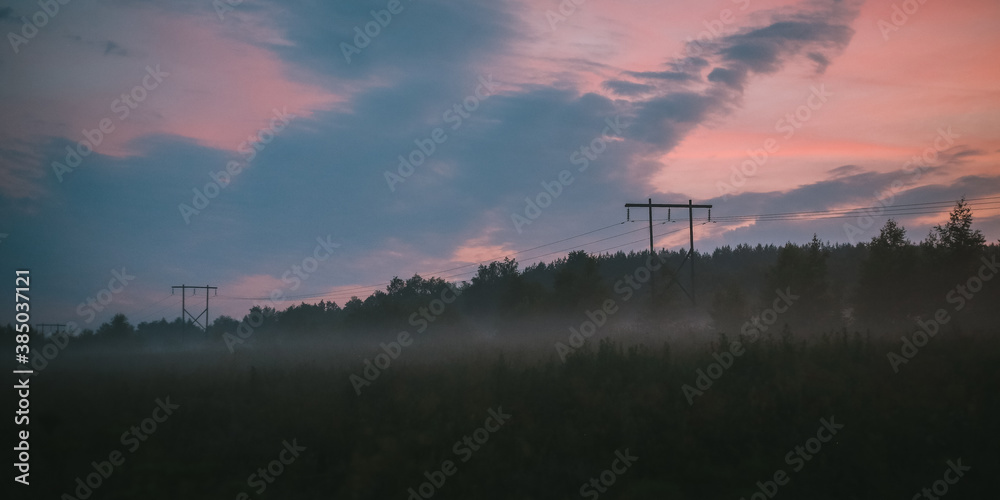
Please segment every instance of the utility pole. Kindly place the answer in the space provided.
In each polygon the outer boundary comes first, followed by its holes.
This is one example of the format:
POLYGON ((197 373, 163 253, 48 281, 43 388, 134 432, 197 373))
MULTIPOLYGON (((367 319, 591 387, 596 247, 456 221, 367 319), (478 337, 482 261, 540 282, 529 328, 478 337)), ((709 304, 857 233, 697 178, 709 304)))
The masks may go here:
POLYGON ((194 286, 180 285, 178 286, 172 286, 172 295, 174 290, 180 288, 182 292, 182 320, 186 330, 187 318, 191 317, 193 323, 202 327, 206 333, 209 322, 209 290, 216 290, 216 295, 218 287, 212 286, 194 286), (193 289, 195 295, 197 289, 204 289, 206 297, 206 305, 204 310, 196 317, 191 313, 187 312, 186 307, 186 289, 193 289), (204 326, 199 321, 203 314, 205 317, 204 326))
POLYGON ((689 254, 691 259, 690 274, 691 298, 693 304, 696 304, 695 275, 695 260, 693 232, 693 209, 692 200, 689 199, 688 209, 689 213, 689 237, 690 241, 689 254))
MULTIPOLYGON (((650 258, 651 260, 654 254, 653 231, 652 201, 649 197, 648 202, 649 235, 650 241, 650 258)), ((651 306, 655 307, 655 273, 651 271, 650 274, 651 277, 650 288, 651 306)))
MULTIPOLYGON (((681 289, 691 300, 696 305, 695 286, 694 251, 693 224, 693 209, 709 209, 709 221, 711 205, 694 205, 690 198, 688 204, 654 204, 650 198, 646 204, 636 203, 626 203, 625 208, 638 207, 649 207, 650 259, 654 254, 652 208, 687 208, 689 213, 689 237, 690 247, 685 258, 674 272, 667 287, 676 282, 681 289), (691 293, 689 293, 676 279, 677 273, 684 265, 688 259, 691 259, 690 280, 691 293)), ((651 300, 655 301, 655 280, 651 280, 651 300)))
POLYGON ((45 327, 56 327, 56 335, 60 332, 62 328, 66 327, 66 324, 52 324, 40 323, 36 325, 41 333, 45 336, 45 327))

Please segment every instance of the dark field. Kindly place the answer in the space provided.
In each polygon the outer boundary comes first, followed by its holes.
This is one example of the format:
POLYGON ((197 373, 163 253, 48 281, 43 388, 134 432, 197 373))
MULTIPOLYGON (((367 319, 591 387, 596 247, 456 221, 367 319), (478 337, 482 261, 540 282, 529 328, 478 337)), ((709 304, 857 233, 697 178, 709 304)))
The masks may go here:
POLYGON ((745 350, 690 406, 683 390, 725 350, 729 341, 696 339, 684 341, 652 328, 626 335, 610 328, 603 341, 593 341, 563 362, 545 339, 526 343, 477 340, 445 354, 434 347, 440 338, 420 335, 358 396, 348 378, 364 369, 361 358, 376 355, 378 346, 307 344, 263 345, 231 354, 223 348, 183 352, 64 352, 32 380, 32 486, 39 498, 79 497, 74 477, 83 479, 117 450, 125 461, 89 495, 93 499, 264 498, 406 498, 430 477, 439 480, 433 498, 597 499, 598 490, 581 491, 581 487, 614 465, 618 452, 636 457, 633 464, 603 477, 614 482, 598 497, 626 499, 764 498, 756 482, 779 498, 911 498, 944 477, 950 462, 972 468, 949 487, 948 498, 994 498, 1000 469, 1000 397, 1000 331, 966 331, 945 328, 894 374, 886 355, 900 350, 899 334, 880 339, 865 333, 844 332, 810 337, 776 333, 744 346, 745 350), (178 407, 143 442, 122 434, 156 413, 154 408, 167 398, 178 407), (269 465, 280 473, 269 482, 248 477, 269 465), (501 425, 487 421, 491 410, 511 416, 501 425), (302 449, 295 458, 281 450, 294 441, 302 449), (477 449, 458 443, 468 434, 477 449), (840 428, 831 436, 824 421, 840 428))

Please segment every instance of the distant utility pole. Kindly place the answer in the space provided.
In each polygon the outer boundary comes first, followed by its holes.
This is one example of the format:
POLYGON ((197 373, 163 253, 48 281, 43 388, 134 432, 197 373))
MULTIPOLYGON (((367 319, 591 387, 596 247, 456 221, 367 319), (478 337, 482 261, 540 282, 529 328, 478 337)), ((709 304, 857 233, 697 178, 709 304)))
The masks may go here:
POLYGON ((187 317, 191 317, 193 323, 203 327, 204 331, 207 332, 207 327, 209 324, 209 290, 217 290, 218 287, 212 286, 193 286, 181 285, 179 286, 172 286, 172 295, 174 289, 181 289, 182 293, 182 321, 186 327, 187 317), (196 317, 192 314, 186 311, 186 289, 194 289, 193 295, 196 294, 196 289, 205 289, 206 305, 204 310, 196 317), (205 322, 203 326, 199 321, 199 320, 203 314, 205 317, 205 322))
MULTIPOLYGON (((666 287, 676 282, 679 287, 689 297, 693 304, 696 304, 695 287, 694 250, 693 225, 693 209, 698 208, 709 209, 709 221, 711 212, 712 205, 694 205, 691 200, 686 204, 654 204, 650 198, 646 204, 638 203, 626 203, 625 208, 638 207, 648 207, 649 219, 650 251, 650 258, 655 254, 653 236, 653 223, 652 208, 687 208, 689 215, 689 232, 690 248, 685 258, 674 272, 666 287), (677 279, 677 273, 684 265, 689 258, 691 261, 690 274, 691 282, 690 284, 691 290, 689 294, 677 279)), ((651 280, 651 300, 655 305, 655 274, 651 273, 653 277, 651 280)))
POLYGON ((56 335, 67 325, 63 324, 50 324, 40 323, 36 325, 41 333, 45 336, 45 327, 56 327, 56 335))

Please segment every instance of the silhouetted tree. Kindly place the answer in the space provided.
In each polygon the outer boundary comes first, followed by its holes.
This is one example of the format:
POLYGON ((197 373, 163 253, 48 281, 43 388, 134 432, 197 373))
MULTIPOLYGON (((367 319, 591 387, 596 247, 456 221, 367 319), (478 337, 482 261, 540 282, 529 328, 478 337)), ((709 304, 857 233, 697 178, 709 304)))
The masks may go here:
POLYGON ((972 211, 963 197, 956 204, 955 208, 951 211, 949 220, 944 226, 936 225, 928 237, 933 247, 940 247, 953 256, 962 257, 977 255, 985 244, 985 238, 981 231, 972 229, 973 217, 972 211))
POLYGON ((212 323, 209 329, 210 337, 216 338, 222 336, 225 332, 235 333, 240 322, 229 316, 223 315, 216 318, 212 323))
POLYGON ((488 265, 480 265, 477 271, 477 275, 472 278, 471 283, 463 294, 467 303, 474 313, 493 314, 514 309, 524 297, 521 293, 523 283, 516 260, 507 257, 501 262, 492 262, 488 265))
POLYGON ((878 236, 873 237, 868 247, 868 255, 862 264, 856 296, 856 303, 859 316, 869 324, 899 325, 907 321, 908 316, 924 306, 920 297, 922 291, 916 282, 918 276, 916 247, 906 238, 906 229, 890 218, 880 231, 878 236))
POLYGON ((610 290, 604 283, 599 273, 599 262, 594 258, 582 250, 571 252, 563 263, 556 265, 557 270, 554 276, 554 301, 558 306, 566 308, 594 307, 603 297, 609 295, 610 290))
POLYGON ((972 229, 973 217, 972 211, 963 198, 958 201, 949 215, 949 221, 943 225, 935 225, 921 246, 924 261, 922 265, 927 284, 937 290, 945 290, 953 285, 954 280, 973 271, 976 266, 985 244, 985 239, 981 231, 972 229))
POLYGON ((102 324, 97 330, 96 335, 105 339, 112 340, 123 340, 132 336, 135 331, 132 325, 128 322, 127 318, 124 314, 118 313, 112 319, 109 323, 102 324))
POLYGON ((779 289, 800 297, 780 319, 783 322, 795 319, 797 325, 821 330, 835 327, 840 318, 839 306, 831 297, 827 273, 827 260, 829 252, 814 234, 810 243, 803 247, 790 243, 781 248, 778 253, 777 261, 768 274, 767 280, 768 288, 762 291, 762 307, 770 307, 775 297, 775 290, 779 289))

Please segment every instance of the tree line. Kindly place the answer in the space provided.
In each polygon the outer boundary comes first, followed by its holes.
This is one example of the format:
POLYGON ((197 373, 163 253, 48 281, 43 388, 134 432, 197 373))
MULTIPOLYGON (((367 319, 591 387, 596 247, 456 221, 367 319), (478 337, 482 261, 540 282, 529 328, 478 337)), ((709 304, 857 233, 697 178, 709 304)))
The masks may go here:
MULTIPOLYGON (((684 251, 659 250, 654 259, 663 263, 636 292, 620 317, 656 321, 679 317, 711 319, 711 325, 722 332, 733 333, 774 299, 776 290, 787 290, 801 298, 781 318, 782 323, 798 331, 838 331, 844 328, 892 331, 911 328, 917 318, 930 316, 951 301, 963 300, 962 323, 969 327, 990 326, 990 313, 1000 301, 1000 285, 981 282, 978 291, 963 288, 986 265, 996 261, 1000 242, 987 244, 981 231, 973 228, 973 212, 964 199, 957 202, 946 223, 935 226, 921 242, 910 241, 905 228, 890 218, 871 241, 852 244, 822 242, 815 236, 806 244, 722 246, 709 253, 695 253, 698 285, 696 306, 684 291, 691 289, 686 268, 674 273, 687 257, 684 251)), ((316 335, 357 335, 388 329, 491 326, 497 328, 546 316, 576 314, 599 307, 602 301, 612 296, 613 284, 649 264, 649 251, 594 254, 576 251, 549 263, 539 262, 523 268, 512 258, 481 265, 470 281, 452 282, 436 277, 392 278, 385 290, 378 290, 365 298, 353 297, 342 305, 332 301, 301 303, 280 311, 268 306, 253 306, 243 318, 220 316, 204 331, 179 319, 142 322, 134 326, 120 313, 94 330, 87 329, 71 341, 83 345, 128 344, 167 345, 193 341, 217 341, 240 330, 241 323, 252 325, 254 339, 316 335)))

